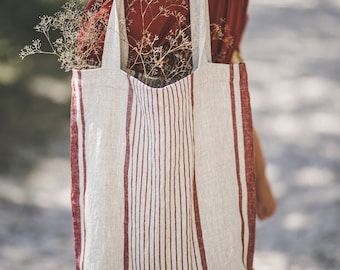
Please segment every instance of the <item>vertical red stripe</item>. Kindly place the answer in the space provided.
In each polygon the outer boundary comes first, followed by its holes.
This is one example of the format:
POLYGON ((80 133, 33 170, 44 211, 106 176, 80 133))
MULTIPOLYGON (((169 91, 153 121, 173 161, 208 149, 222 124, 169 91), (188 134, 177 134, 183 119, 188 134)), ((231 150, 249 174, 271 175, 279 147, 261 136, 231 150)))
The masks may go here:
POLYGON ((255 161, 254 146, 253 129, 250 99, 248 88, 247 73, 245 63, 239 64, 240 74, 240 84, 241 94, 243 129, 244 139, 245 157, 245 161, 246 179, 248 194, 248 203, 247 207, 248 215, 249 239, 248 247, 247 262, 247 269, 249 270, 253 269, 253 262, 254 252, 255 238, 256 216, 256 191, 255 168, 255 161))
POLYGON ((130 81, 129 82, 129 89, 127 105, 126 118, 126 150, 125 154, 124 173, 124 269, 127 270, 129 269, 129 233, 128 229, 129 221, 129 203, 128 198, 129 194, 128 175, 129 170, 130 154, 130 128, 132 108, 132 104, 133 96, 132 87, 130 81))
POLYGON ((144 260, 145 270, 149 265, 150 268, 150 246, 151 242, 150 231, 151 221, 152 195, 153 173, 152 153, 152 149, 154 142, 154 138, 152 134, 152 124, 150 104, 150 93, 152 95, 152 89, 144 89, 145 109, 146 113, 146 117, 148 121, 147 127, 148 133, 148 147, 147 162, 148 160, 147 169, 147 174, 145 186, 145 195, 144 218, 144 251, 143 249, 144 256, 144 260), (149 216, 147 220, 147 206, 149 209, 149 216), (148 250, 146 244, 146 240, 148 240, 148 250), (147 263, 147 254, 148 256, 148 264, 147 263), (150 176, 148 175, 150 171, 150 176), (147 232, 148 234, 146 238, 147 232), (149 201, 148 199, 149 196, 149 201))
MULTIPOLYGON (((171 126, 171 128, 174 132, 173 131, 174 137, 174 158, 175 156, 173 167, 172 165, 173 171, 173 176, 170 181, 174 182, 173 183, 173 194, 174 198, 173 202, 174 208, 174 230, 175 244, 174 242, 175 248, 175 253, 176 269, 178 269, 178 251, 177 244, 178 246, 177 235, 177 222, 178 224, 177 217, 177 211, 176 188, 177 174, 176 176, 177 163, 176 161, 178 160, 177 153, 177 136, 178 130, 176 126, 177 108, 174 93, 177 89, 176 84, 171 87, 171 93, 173 109, 173 126, 171 126)), ((172 152, 172 148, 170 152, 171 154, 172 152)))
POLYGON ((130 156, 134 157, 136 152, 137 157, 135 161, 132 157, 130 161, 131 162, 130 169, 130 182, 131 202, 130 201, 131 207, 131 221, 130 219, 131 227, 131 255, 130 253, 132 264, 136 268, 140 268, 137 256, 137 249, 139 241, 137 229, 137 219, 138 221, 137 212, 139 215, 139 211, 137 211, 137 204, 138 206, 137 199, 138 199, 137 194, 138 193, 137 186, 134 180, 137 178, 138 171, 140 159, 139 156, 140 141, 141 135, 141 115, 139 109, 138 111, 138 106, 139 98, 138 94, 135 90, 135 84, 133 80, 129 77, 130 88, 132 87, 134 99, 135 106, 134 129, 132 133, 132 147, 130 156), (137 126, 137 118, 139 118, 139 126, 137 126))
POLYGON ((234 143, 234 147, 236 166, 237 180, 239 192, 239 209, 241 221, 241 230, 242 252, 242 260, 245 267, 244 257, 244 255, 245 249, 244 244, 245 224, 243 215, 242 204, 242 187, 240 177, 240 164, 239 160, 238 143, 238 135, 237 126, 235 98, 234 79, 234 66, 230 64, 230 89, 232 110, 233 128, 234 143))
MULTIPOLYGON (((187 104, 188 100, 188 91, 186 87, 189 83, 189 80, 186 79, 184 84, 181 88, 182 108, 182 126, 183 124, 182 140, 183 162, 184 181, 185 216, 185 235, 186 251, 187 259, 186 257, 187 265, 187 269, 190 269, 189 262, 189 237, 188 232, 189 224, 188 220, 190 216, 188 212, 188 192, 187 185, 190 184, 190 179, 187 173, 187 170, 190 170, 189 161, 190 150, 188 146, 189 142, 188 141, 188 131, 187 127, 188 123, 187 119, 188 115, 188 108, 187 104), (187 145, 187 149, 185 149, 185 145, 187 145)), ((190 176, 190 171, 189 174, 190 176)))
MULTIPOLYGON (((130 207, 130 211, 131 219, 129 223, 130 225, 130 235, 132 236, 130 239, 130 251, 131 265, 132 269, 136 269, 137 267, 136 249, 137 233, 136 227, 135 225, 137 221, 136 201, 137 197, 137 190, 136 185, 134 191, 132 191, 133 185, 133 181, 138 175, 134 176, 134 172, 135 170, 137 175, 137 170, 134 168, 138 168, 138 161, 140 160, 138 157, 138 153, 140 138, 141 129, 139 125, 137 128, 137 120, 138 116, 137 105, 138 94, 137 97, 133 100, 134 108, 135 106, 134 112, 134 116, 130 118, 133 123, 132 139, 131 152, 132 156, 134 156, 136 140, 137 139, 137 160, 136 165, 133 158, 131 159, 130 170, 131 173, 130 178, 130 192, 131 196, 130 207), (136 137, 137 129, 138 131, 138 138, 136 137)), ((139 113, 139 123, 141 123, 140 118, 141 120, 141 116, 139 113)), ((130 80, 130 85, 132 85, 130 80)), ((132 126, 132 122, 130 125, 132 126)))
MULTIPOLYGON (((161 138, 160 127, 161 129, 160 120, 160 103, 159 98, 158 91, 156 92, 157 98, 157 104, 158 124, 158 129, 159 143, 158 148, 159 146, 159 156, 158 160, 159 166, 158 174, 159 178, 158 180, 159 184, 158 189, 159 199, 158 212, 159 216, 158 221, 158 237, 159 245, 158 244, 159 251, 158 249, 159 255, 158 253, 159 259, 159 266, 163 265, 160 263, 162 262, 161 257, 161 207, 162 203, 161 196, 161 182, 162 177, 161 172, 161 153, 162 155, 161 146, 161 138)), ((156 253, 155 256, 156 258, 156 253)))
MULTIPOLYGON (((72 184, 71 195, 72 213, 73 225, 74 245, 76 268, 78 270, 80 269, 81 238, 81 219, 79 197, 80 199, 80 188, 79 183, 80 179, 79 172, 79 159, 78 161, 79 153, 78 136, 77 113, 77 105, 76 94, 77 90, 75 84, 75 78, 73 77, 72 80, 72 93, 70 121, 70 154, 71 172, 72 184)), ((73 76, 76 76, 74 72, 73 76)))
MULTIPOLYGON (((191 84, 190 88, 191 94, 191 105, 190 103, 191 109, 191 114, 189 126, 191 136, 190 140, 193 146, 195 144, 194 135, 194 127, 193 123, 194 113, 194 95, 193 97, 194 74, 192 74, 191 77, 191 84)), ((193 249, 196 268, 196 269, 200 269, 198 267, 198 262, 196 249, 195 242, 194 234, 194 230, 195 229, 191 228, 191 232, 192 236, 191 235, 193 249)), ((196 214, 195 207, 195 198, 193 198, 192 206, 194 209, 193 208, 194 214, 194 221, 190 221, 195 223, 191 226, 196 226, 195 212, 196 214)), ((193 173, 192 175, 190 170, 190 179, 194 179, 195 175, 195 171, 191 172, 193 173)), ((193 189, 194 184, 192 182, 190 193, 192 197, 194 193, 192 189, 193 189)), ((194 164, 193 164, 194 167, 196 165, 194 164)), ((197 200, 196 203, 198 203, 197 200)), ((196 235, 197 237, 197 232, 196 235)), ((195 163, 195 159, 194 162, 195 163)))
POLYGON ((201 259, 202 267, 203 270, 208 270, 207 265, 205 251, 203 239, 203 235, 201 226, 199 210, 198 200, 196 184, 195 174, 194 173, 193 184, 193 199, 194 203, 195 219, 197 235, 197 238, 199 246, 200 255, 201 259))
MULTIPOLYGON (((150 158, 150 154, 151 140, 152 142, 151 136, 149 112, 148 95, 149 92, 147 88, 142 84, 140 85, 144 86, 143 90, 141 94, 143 101, 143 106, 145 113, 145 130, 147 135, 146 144, 147 142, 146 151, 146 176, 145 181, 141 181, 141 185, 145 187, 143 194, 144 196, 144 206, 143 223, 141 228, 143 232, 143 248, 141 251, 141 255, 142 253, 144 257, 143 262, 144 260, 144 268, 145 270, 147 266, 146 261, 147 251, 146 246, 147 234, 146 221, 147 223, 146 217, 147 219, 147 209, 149 206, 148 201, 149 183, 152 177, 150 158)), ((140 86, 139 89, 141 88, 140 86)))
MULTIPOLYGON (((140 244, 139 231, 137 231, 140 220, 140 212, 137 206, 140 205, 140 195, 137 199, 138 190, 138 186, 135 179, 138 179, 138 174, 141 161, 142 165, 141 167, 143 171, 143 158, 139 158, 140 148, 142 148, 142 154, 144 153, 144 149, 141 145, 141 141, 144 141, 144 133, 141 135, 144 130, 142 127, 142 113, 140 107, 141 102, 139 93, 138 93, 135 80, 133 83, 133 90, 135 95, 134 97, 136 104, 136 114, 139 114, 139 126, 137 130, 135 129, 133 134, 132 132, 133 143, 134 145, 137 132, 138 130, 138 140, 136 149, 133 146, 133 151, 132 153, 134 158, 134 151, 136 152, 137 158, 135 171, 131 169, 131 190, 133 186, 135 187, 134 198, 133 207, 134 205, 134 214, 135 220, 132 226, 134 229, 134 252, 130 255, 134 257, 134 259, 136 268, 141 268, 140 259, 139 255, 138 248, 140 244), (139 197, 139 205, 137 200, 139 197), (141 136, 143 136, 143 139, 141 140, 141 136), (138 218, 136 217, 138 212, 138 218)), ((134 159, 132 157, 132 163, 134 159)))
MULTIPOLYGON (((205 251, 204 245, 203 236, 201 225, 199 210, 198 199, 196 184, 196 181, 195 172, 194 170, 193 179, 193 184, 192 182, 193 188, 193 199, 194 209, 195 221, 197 237, 199 248, 202 266, 202 270, 207 270, 207 265, 205 251)), ((193 87, 193 79, 194 75, 192 73, 191 77, 192 85, 191 83, 191 88, 193 87)), ((191 89, 191 92, 193 95, 193 89, 191 89)), ((194 104, 193 103, 192 108, 194 108, 194 104)), ((192 118, 193 120, 193 115, 192 118)))
MULTIPOLYGON (((152 90, 151 103, 152 108, 151 115, 152 113, 153 133, 153 153, 152 151, 153 157, 153 178, 151 186, 152 189, 152 193, 150 198, 149 227, 149 235, 150 239, 149 244, 149 270, 151 266, 151 249, 153 250, 152 255, 153 253, 153 260, 154 270, 156 266, 155 254, 156 228, 155 229, 157 210, 156 212, 157 198, 156 193, 157 187, 156 168, 157 164, 156 155, 156 149, 157 141, 160 138, 156 136, 156 122, 154 104, 154 93, 152 90), (153 241, 151 238, 151 229, 153 232, 153 241)), ((158 151, 159 153, 159 148, 158 151)))
POLYGON ((138 242, 136 250, 136 255, 138 258, 139 264, 139 268, 142 269, 142 257, 143 253, 141 249, 142 241, 142 233, 143 231, 141 223, 142 217, 142 191, 143 187, 142 183, 144 179, 145 164, 147 161, 144 157, 147 150, 147 141, 148 135, 146 131, 146 126, 147 124, 145 118, 145 109, 143 105, 143 101, 141 93, 144 89, 141 89, 142 85, 137 81, 135 81, 135 91, 139 99, 138 108, 140 115, 141 122, 139 131, 141 135, 140 139, 138 143, 139 145, 137 155, 138 153, 138 165, 136 169, 136 176, 133 180, 136 186, 136 191, 139 191, 139 199, 136 203, 136 210, 138 214, 138 223, 135 224, 137 235, 138 242), (139 154, 141 154, 141 158, 139 158, 139 154))
MULTIPOLYGON (((190 200, 192 195, 191 182, 192 177, 193 179, 192 171, 193 167, 192 160, 194 152, 193 147, 192 133, 191 124, 191 117, 193 116, 192 109, 193 104, 192 91, 192 75, 190 78, 190 86, 189 90, 187 94, 187 99, 185 103, 185 108, 187 112, 185 126, 186 124, 186 139, 188 152, 187 155, 188 169, 189 167, 188 174, 188 180, 189 184, 187 192, 187 196, 188 194, 190 200)), ((191 199, 190 201, 189 210, 187 210, 188 215, 187 220, 187 228, 189 228, 187 233, 187 237, 188 255, 190 250, 190 266, 188 261, 188 268, 189 270, 189 266, 193 267, 193 260, 192 251, 191 247, 189 250, 190 238, 191 240, 190 235, 190 231, 192 231, 192 220, 191 218, 192 214, 191 199)), ((189 80, 188 78, 188 82, 189 84, 189 80)))
MULTIPOLYGON (((139 186, 140 197, 139 198, 139 205, 138 203, 139 209, 138 208, 139 218, 138 229, 139 235, 138 233, 139 241, 139 250, 138 254, 140 266, 142 270, 142 256, 145 254, 141 248, 142 244, 142 236, 146 236, 141 232, 144 232, 144 227, 143 229, 141 221, 143 217, 142 215, 142 197, 143 191, 144 171, 148 172, 147 166, 148 158, 144 159, 144 155, 146 155, 148 151, 149 142, 148 141, 147 126, 145 106, 142 93, 144 90, 143 84, 136 80, 135 88, 136 92, 138 92, 138 96, 140 101, 139 106, 139 111, 140 109, 142 123, 141 128, 143 136, 140 142, 142 146, 142 156, 141 171, 140 176, 137 171, 137 178, 133 179, 137 187, 139 186)), ((145 204, 144 207, 145 210, 145 204)))
POLYGON ((183 137, 184 132, 183 127, 183 123, 181 126, 181 122, 183 122, 183 107, 184 107, 182 94, 181 92, 182 88, 182 84, 183 80, 179 85, 179 90, 176 91, 177 95, 178 104, 179 108, 178 109, 178 117, 179 139, 179 152, 178 165, 179 183, 179 187, 180 209, 180 228, 181 250, 181 254, 180 252, 181 258, 180 264, 183 268, 184 263, 183 254, 184 256, 183 249, 183 218, 186 216, 183 216, 183 208, 184 208, 182 204, 182 183, 181 179, 184 180, 184 188, 186 188, 186 180, 185 176, 184 179, 181 174, 181 164, 184 164, 184 151, 182 151, 184 146, 184 142, 183 137), (179 93, 181 93, 181 98, 179 97, 179 93))
POLYGON ((80 105, 80 109, 82 128, 82 145, 83 173, 83 178, 84 176, 83 183, 83 220, 84 226, 83 239, 84 243, 83 248, 84 246, 83 254, 82 269, 84 269, 85 248, 86 244, 86 210, 85 212, 86 206, 86 186, 87 182, 86 165, 86 133, 84 109, 83 98, 82 80, 82 76, 81 71, 78 71, 78 81, 80 105))
MULTIPOLYGON (((169 212, 170 220, 168 220, 170 224, 169 228, 170 230, 170 240, 172 237, 172 211, 172 196, 171 189, 172 185, 171 181, 173 178, 172 170, 173 166, 172 161, 172 146, 173 148, 172 139, 172 129, 171 112, 170 107, 172 104, 170 100, 169 89, 167 89, 166 94, 167 92, 168 104, 169 108, 168 112, 169 120, 169 150, 168 148, 169 158, 170 163, 169 166, 170 170, 169 171, 169 179, 168 177, 169 185, 169 212)), ((173 269, 172 258, 172 246, 173 244, 171 240, 169 244, 170 246, 170 269, 173 269)))
MULTIPOLYGON (((143 270, 146 266, 146 237, 147 230, 146 227, 146 220, 147 202, 148 188, 149 176, 150 168, 149 170, 150 162, 149 164, 150 157, 149 159, 150 153, 150 122, 148 113, 150 113, 146 110, 149 109, 148 106, 148 102, 147 97, 148 89, 141 89, 143 90, 141 94, 143 103, 142 107, 145 113, 144 118, 145 116, 145 130, 147 134, 147 138, 146 143, 147 143, 146 152, 146 173, 145 184, 144 182, 142 177, 140 184, 141 186, 141 194, 142 192, 142 187, 145 185, 144 198, 144 205, 143 222, 142 226, 140 223, 140 229, 142 229, 143 234, 140 236, 143 236, 143 244, 141 249, 140 250, 140 254, 145 258, 143 259, 144 263, 143 270)), ((139 90, 144 86, 140 82, 139 86, 139 90)))
POLYGON ((138 108, 140 114, 141 120, 139 131, 142 135, 142 139, 138 141, 137 162, 136 172, 136 176, 131 180, 135 183, 136 189, 136 197, 139 186, 139 203, 136 199, 135 210, 137 214, 138 211, 138 223, 135 224, 136 232, 136 239, 138 242, 138 244, 136 240, 136 249, 135 253, 136 259, 139 263, 139 269, 142 269, 142 261, 141 256, 144 254, 141 249, 142 242, 141 223, 142 215, 141 217, 142 211, 141 207, 142 205, 142 186, 141 182, 143 181, 144 169, 144 161, 145 161, 144 157, 146 146, 146 139, 144 139, 148 136, 144 134, 146 133, 145 109, 143 105, 143 101, 141 95, 141 84, 135 80, 134 89, 136 93, 136 97, 138 98, 138 104, 137 108, 138 108), (139 147, 141 150, 142 158, 139 158, 139 152, 140 154, 139 147), (139 168, 141 168, 140 175, 139 172, 139 168), (141 164, 138 163, 141 159, 141 164), (140 181, 135 181, 138 179, 140 181))
MULTIPOLYGON (((182 193, 181 178, 182 180, 181 171, 181 162, 183 162, 181 147, 180 147, 183 143, 183 141, 181 145, 181 135, 182 131, 180 123, 181 109, 180 110, 182 104, 180 103, 179 94, 179 89, 181 86, 181 82, 179 82, 174 86, 176 86, 177 108, 176 113, 177 121, 177 127, 178 139, 177 137, 178 145, 178 156, 177 161, 178 183, 178 188, 179 208, 179 212, 178 210, 179 218, 179 232, 177 236, 176 234, 176 238, 177 240, 180 235, 180 244, 179 242, 180 248, 180 252, 177 252, 177 256, 177 260, 179 265, 183 266, 183 234, 182 229, 183 231, 183 225, 182 221, 183 215, 182 210, 183 212, 182 197, 182 193)), ((179 246, 177 246, 176 249, 177 251, 179 250, 179 246)))
MULTIPOLYGON (((194 259, 195 265, 197 270, 199 269, 198 266, 198 262, 196 249, 194 235, 194 231, 192 227, 191 229, 191 236, 193 251, 194 255, 194 259)), ((191 221, 194 222, 196 221, 191 221)))
MULTIPOLYGON (((166 257, 167 249, 167 243, 166 239, 167 231, 167 218, 166 220, 167 212, 167 208, 166 195, 167 197, 166 188, 166 181, 167 177, 166 173, 167 169, 166 162, 166 157, 167 153, 166 148, 167 143, 166 142, 167 138, 166 133, 167 135, 166 120, 166 113, 164 108, 163 110, 163 114, 164 120, 163 118, 164 124, 164 195, 163 193, 164 201, 164 253, 165 269, 167 269, 167 255, 166 257)), ((163 103, 164 105, 165 103, 165 94, 166 90, 162 91, 163 103)))

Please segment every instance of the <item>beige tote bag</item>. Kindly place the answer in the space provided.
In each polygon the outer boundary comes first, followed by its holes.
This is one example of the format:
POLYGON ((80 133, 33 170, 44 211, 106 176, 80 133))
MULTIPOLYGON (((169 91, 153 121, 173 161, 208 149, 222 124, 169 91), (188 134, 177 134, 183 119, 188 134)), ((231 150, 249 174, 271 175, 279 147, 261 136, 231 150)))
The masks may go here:
POLYGON ((210 38, 207 0, 190 0, 191 17, 199 22, 192 25, 194 73, 164 88, 151 88, 121 70, 121 60, 126 60, 127 48, 120 47, 120 28, 118 23, 124 16, 123 0, 116 0, 112 8, 104 47, 102 67, 98 69, 73 71, 72 87, 71 123, 72 204, 76 263, 77 269, 88 270, 197 269, 222 270, 252 269, 255 222, 255 187, 252 124, 245 64, 230 65, 210 63, 210 38))

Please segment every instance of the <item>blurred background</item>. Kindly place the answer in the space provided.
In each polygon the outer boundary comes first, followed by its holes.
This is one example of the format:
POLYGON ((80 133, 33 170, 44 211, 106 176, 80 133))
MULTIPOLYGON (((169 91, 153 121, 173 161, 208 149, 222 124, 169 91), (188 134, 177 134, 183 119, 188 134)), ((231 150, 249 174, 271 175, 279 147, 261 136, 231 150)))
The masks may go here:
MULTIPOLYGON (((274 217, 257 223, 257 238, 255 260, 255 270, 340 269, 340 55, 340 0, 285 0, 281 1, 263 0, 250 0, 248 29, 243 40, 242 52, 248 63, 249 80, 254 114, 254 121, 263 144, 270 181, 278 202, 278 209, 274 217)), ((18 55, 21 48, 39 36, 33 29, 42 14, 53 14, 66 1, 52 0, 1 0, 0 6, 0 270, 34 269, 55 270, 74 270, 72 229, 70 205, 69 130, 70 75, 59 69, 59 64, 53 56, 33 56, 21 61, 18 55)))

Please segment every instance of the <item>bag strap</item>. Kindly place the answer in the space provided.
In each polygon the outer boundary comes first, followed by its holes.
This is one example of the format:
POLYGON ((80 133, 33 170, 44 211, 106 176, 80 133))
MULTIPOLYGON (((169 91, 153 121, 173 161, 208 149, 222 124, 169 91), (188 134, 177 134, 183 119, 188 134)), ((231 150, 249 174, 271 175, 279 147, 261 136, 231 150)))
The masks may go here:
MULTIPOLYGON (((111 70, 115 72, 121 70, 121 68, 126 69, 128 53, 128 40, 126 30, 125 19, 124 0, 114 0, 112 6, 109 19, 104 46, 102 60, 102 67, 111 70)), ((210 61, 211 57, 210 32, 210 25, 208 0, 190 0, 191 33, 193 56, 193 71, 196 71, 201 65, 210 61)))
POLYGON ((195 71, 201 67, 205 64, 211 61, 212 57, 211 56, 211 43, 210 39, 211 39, 210 27, 209 8, 209 4, 208 0, 190 0, 190 5, 194 3, 194 8, 199 9, 199 11, 192 10, 194 15, 198 14, 198 21, 197 25, 194 21, 191 22, 191 26, 199 25, 199 31, 195 31, 194 36, 198 40, 198 49, 199 55, 193 53, 193 59, 197 59, 198 63, 194 62, 194 66, 193 71, 195 71), (195 36, 195 33, 198 33, 199 37, 195 36), (198 5, 196 1, 200 1, 198 5))
POLYGON ((113 0, 113 2, 110 13, 109 18, 104 44, 102 59, 102 68, 108 69, 116 71, 121 69, 121 59, 127 59, 128 55, 128 43, 127 39, 126 34, 125 20, 121 20, 118 18, 124 18, 124 0, 113 0), (125 29, 122 32, 121 29, 125 29))

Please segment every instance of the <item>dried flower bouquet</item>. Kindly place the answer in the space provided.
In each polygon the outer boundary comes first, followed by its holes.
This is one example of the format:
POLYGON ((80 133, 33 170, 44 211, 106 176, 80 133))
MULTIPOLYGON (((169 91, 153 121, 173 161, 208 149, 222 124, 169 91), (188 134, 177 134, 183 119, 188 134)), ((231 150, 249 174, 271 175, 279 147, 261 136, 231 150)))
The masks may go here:
MULTIPOLYGON (((192 72, 192 45, 190 31, 190 23, 180 10, 188 12, 188 6, 184 0, 162 0, 162 6, 158 0, 129 0, 126 15, 126 28, 128 40, 121 40, 129 44, 129 57, 126 65, 129 73, 149 85, 156 87, 161 87, 183 78, 192 72), (160 37, 152 32, 153 27, 163 19, 171 19, 174 23, 174 30, 170 30, 162 43, 158 42, 160 37), (136 18, 141 22, 141 36, 136 39, 131 33, 131 26, 136 18)), ((38 39, 32 41, 31 45, 25 46, 20 53, 22 60, 27 56, 35 54, 48 54, 57 56, 62 68, 66 71, 74 69, 86 69, 97 68, 101 66, 101 52, 103 44, 101 42, 106 31, 109 13, 97 13, 105 0, 98 0, 84 13, 84 4, 79 0, 68 0, 54 16, 41 16, 39 24, 34 27, 37 32, 42 33, 47 42, 49 49, 42 49, 42 41, 38 39), (53 31, 60 32, 60 38, 52 40, 51 35, 53 31)), ((211 26, 213 39, 224 39, 222 26, 215 24, 211 26)))
MULTIPOLYGON (((38 32, 42 33, 48 45, 48 49, 43 49, 41 39, 32 40, 32 44, 24 47, 19 54, 22 59, 30 55, 39 54, 48 54, 57 56, 62 68, 66 71, 69 71, 73 69, 81 69, 96 68, 101 66, 101 59, 94 60, 89 56, 95 48, 93 47, 98 39, 102 29, 89 29, 87 38, 92 41, 86 49, 79 53, 78 48, 78 31, 80 24, 94 16, 102 1, 100 1, 91 9, 85 13, 83 12, 84 6, 81 1, 71 0, 62 5, 61 11, 56 12, 53 16, 40 16, 40 23, 33 28, 38 32), (59 32, 61 36, 53 41, 51 37, 53 31, 59 32)), ((105 18, 102 17, 103 23, 105 18)))

